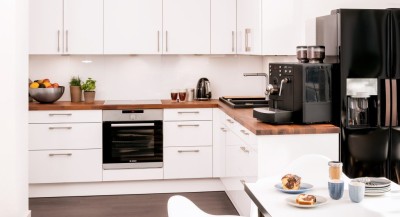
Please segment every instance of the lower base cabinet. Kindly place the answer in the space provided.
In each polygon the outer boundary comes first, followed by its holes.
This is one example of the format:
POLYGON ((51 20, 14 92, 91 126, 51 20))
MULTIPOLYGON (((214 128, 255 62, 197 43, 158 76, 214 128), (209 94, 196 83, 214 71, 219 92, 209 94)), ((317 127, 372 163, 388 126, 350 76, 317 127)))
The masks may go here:
POLYGON ((167 179, 196 178, 212 178, 212 146, 200 147, 164 147, 164 178, 167 179))
POLYGON ((85 150, 49 150, 29 151, 29 181, 31 184, 46 183, 57 183, 80 182, 95 182, 102 181, 102 153, 101 149, 89 149, 85 150))

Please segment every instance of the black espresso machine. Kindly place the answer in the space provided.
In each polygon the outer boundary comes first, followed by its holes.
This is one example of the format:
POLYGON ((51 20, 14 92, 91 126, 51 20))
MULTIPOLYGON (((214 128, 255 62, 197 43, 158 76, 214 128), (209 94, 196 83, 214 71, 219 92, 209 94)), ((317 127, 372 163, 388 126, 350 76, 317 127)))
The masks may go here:
POLYGON ((263 122, 275 124, 283 124, 296 123, 300 124, 319 123, 326 123, 331 122, 332 114, 332 95, 331 91, 332 87, 332 73, 338 69, 338 65, 334 64, 316 63, 269 63, 269 83, 266 88, 266 95, 269 95, 269 107, 261 108, 254 108, 252 116, 263 122))

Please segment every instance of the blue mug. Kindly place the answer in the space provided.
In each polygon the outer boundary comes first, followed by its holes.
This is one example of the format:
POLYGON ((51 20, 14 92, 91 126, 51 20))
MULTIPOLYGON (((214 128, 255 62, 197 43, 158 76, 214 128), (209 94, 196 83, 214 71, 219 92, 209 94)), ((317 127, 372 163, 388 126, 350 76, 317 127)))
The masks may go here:
POLYGON ((343 195, 344 189, 344 181, 342 180, 330 180, 328 183, 329 194, 332 199, 337 200, 341 199, 343 195))

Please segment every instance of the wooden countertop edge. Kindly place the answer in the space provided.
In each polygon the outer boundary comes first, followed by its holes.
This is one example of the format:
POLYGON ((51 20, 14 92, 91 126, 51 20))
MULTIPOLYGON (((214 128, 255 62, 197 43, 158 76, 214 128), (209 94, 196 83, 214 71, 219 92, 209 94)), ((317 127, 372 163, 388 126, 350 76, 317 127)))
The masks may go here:
POLYGON ((147 104, 131 105, 104 105, 104 101, 96 101, 93 103, 88 104, 83 102, 75 103, 67 101, 60 101, 50 104, 42 104, 35 102, 29 103, 29 111, 52 110, 96 110, 143 109, 163 109, 186 108, 219 108, 232 118, 256 135, 279 135, 302 134, 320 134, 339 133, 340 129, 334 125, 328 124, 293 125, 273 125, 261 122, 252 117, 252 109, 233 109, 216 99, 208 101, 203 101, 183 102, 177 103, 170 100, 161 100, 162 104, 154 105, 147 104))

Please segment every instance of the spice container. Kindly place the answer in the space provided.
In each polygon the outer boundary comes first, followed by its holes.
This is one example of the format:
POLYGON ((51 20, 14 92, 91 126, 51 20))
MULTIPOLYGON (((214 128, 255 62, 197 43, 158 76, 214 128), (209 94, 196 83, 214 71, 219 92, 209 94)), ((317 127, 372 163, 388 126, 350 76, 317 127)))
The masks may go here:
POLYGON ((328 161, 329 169, 329 178, 332 180, 337 179, 337 180, 341 179, 342 169, 342 162, 336 161, 330 161, 329 163, 328 161))

